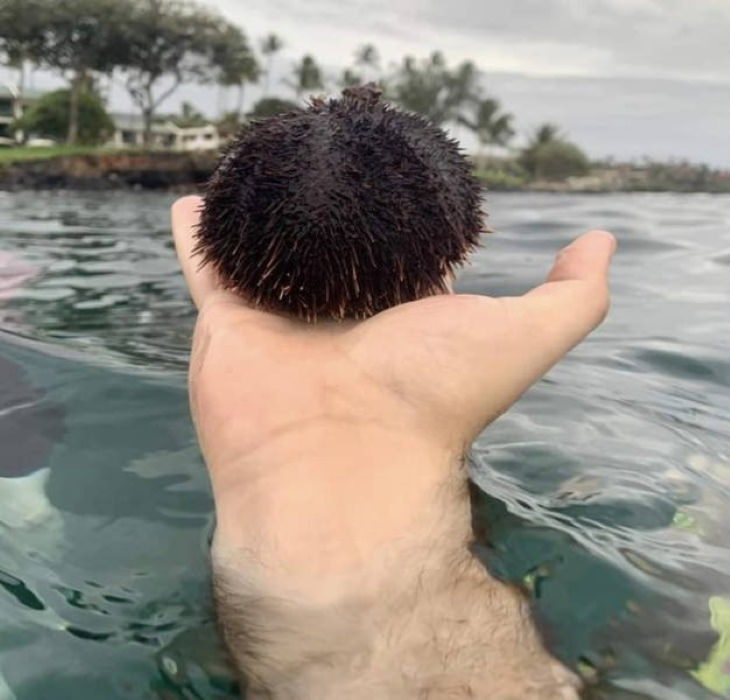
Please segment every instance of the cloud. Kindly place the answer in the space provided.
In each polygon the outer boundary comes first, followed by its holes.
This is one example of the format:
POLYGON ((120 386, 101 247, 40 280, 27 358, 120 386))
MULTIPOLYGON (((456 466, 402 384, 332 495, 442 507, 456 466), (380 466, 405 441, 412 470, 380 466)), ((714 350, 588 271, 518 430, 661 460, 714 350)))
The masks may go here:
POLYGON ((311 51, 332 77, 352 60, 354 48, 366 42, 374 43, 388 63, 398 61, 406 54, 423 56, 438 48, 453 62, 471 58, 485 73, 485 86, 515 114, 522 135, 544 120, 559 123, 573 139, 595 156, 682 158, 705 161, 720 166, 730 166, 730 134, 726 126, 730 110, 730 0, 449 0, 307 0, 247 0, 244 10, 239 0, 209 0, 256 38, 273 30, 285 39, 288 47, 277 60, 277 73, 289 71, 294 60, 311 51))
MULTIPOLYGON (((292 96, 281 80, 304 53, 313 53, 331 80, 352 61, 355 48, 366 42, 374 42, 387 62, 400 60, 404 54, 423 55, 440 48, 451 62, 472 58, 484 71, 485 87, 514 114, 521 137, 543 121, 554 121, 593 156, 684 158, 730 168, 730 54, 727 37, 730 27, 730 0, 449 0, 307 0, 206 0, 244 28, 254 42, 273 30, 285 40, 286 48, 275 60, 272 89, 275 93, 292 96)), ((176 111, 186 99, 211 116, 227 105, 217 89, 188 84, 163 106, 163 112, 176 111)), ((127 112, 135 108, 119 85, 112 92, 113 108, 127 112)), ((38 88, 60 84, 57 78, 40 72, 35 78, 38 88)), ((261 95, 261 86, 248 86, 246 93, 248 106, 261 95)))
POLYGON ((536 75, 564 75, 629 76, 698 79, 730 82, 730 52, 727 47, 730 24, 730 2, 726 0, 534 0, 455 0, 445 4, 442 0, 311 0, 305 4, 297 0, 247 0, 244 10, 238 0, 209 0, 254 34, 274 30, 288 38, 293 53, 315 48, 324 61, 341 64, 351 59, 353 47, 366 41, 377 43, 388 58, 395 59, 406 53, 427 53, 438 47, 456 59, 471 57, 486 70, 516 71, 536 75))
POLYGON ((658 79, 568 77, 540 77, 500 73, 486 75, 486 85, 516 117, 518 128, 523 136, 540 123, 547 121, 556 123, 577 143, 594 157, 611 156, 621 159, 634 159, 646 156, 658 159, 685 159, 704 162, 719 167, 730 167, 730 131, 727 127, 727 118, 730 113, 730 91, 723 85, 697 81, 658 79))

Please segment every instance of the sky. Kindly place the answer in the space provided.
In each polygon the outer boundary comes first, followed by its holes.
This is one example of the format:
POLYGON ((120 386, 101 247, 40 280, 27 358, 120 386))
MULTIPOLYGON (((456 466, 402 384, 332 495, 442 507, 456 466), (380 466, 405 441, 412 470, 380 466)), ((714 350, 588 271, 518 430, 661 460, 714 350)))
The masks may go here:
MULTIPOLYGON (((286 48, 275 58, 272 85, 283 96, 291 92, 281 80, 303 54, 312 52, 332 79, 351 63, 356 46, 371 42, 379 49, 385 71, 407 54, 423 58, 438 48, 451 64, 470 59, 483 71, 484 90, 501 100, 505 109, 514 114, 521 140, 543 121, 559 124, 566 134, 593 156, 619 158, 682 158, 730 168, 730 0, 448 0, 203 0, 243 28, 254 44, 271 31, 282 37, 286 48)), ((173 112, 185 98, 209 114, 225 107, 227 102, 215 90, 187 86, 164 106, 173 112)), ((131 109, 122 87, 112 89, 112 104, 117 109, 131 109)), ((247 99, 256 99, 257 89, 251 89, 247 99)), ((233 106, 234 96, 227 96, 229 106, 233 106)))

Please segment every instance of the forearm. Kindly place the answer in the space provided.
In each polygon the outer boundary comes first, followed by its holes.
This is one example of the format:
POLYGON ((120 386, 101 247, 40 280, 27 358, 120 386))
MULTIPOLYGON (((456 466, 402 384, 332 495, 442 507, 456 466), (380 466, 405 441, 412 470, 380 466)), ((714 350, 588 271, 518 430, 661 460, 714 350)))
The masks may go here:
POLYGON ((412 569, 404 565, 394 572, 393 582, 374 599, 359 595, 355 588, 347 599, 328 605, 248 593, 235 572, 219 567, 216 572, 216 598, 224 635, 237 667, 249 679, 249 696, 282 700, 323 700, 330 698, 406 700, 424 697, 445 698, 489 697, 494 698, 577 698, 575 678, 545 651, 532 622, 528 603, 518 591, 492 578, 469 552, 466 556, 450 561, 450 578, 409 575, 412 569))
POLYGON ((419 527, 380 549, 365 568, 350 572, 341 581, 322 580, 316 588, 305 589, 288 586, 289 582, 272 576, 272 569, 262 565, 250 551, 214 547, 214 575, 219 621, 235 663, 251 683, 250 696, 298 700, 347 697, 356 700, 374 697, 397 700, 421 697, 426 689, 436 698, 483 697, 575 697, 573 677, 545 652, 532 620, 528 602, 518 590, 495 579, 469 549, 472 533, 466 474, 457 470, 454 482, 443 485, 432 511, 425 513, 419 527))

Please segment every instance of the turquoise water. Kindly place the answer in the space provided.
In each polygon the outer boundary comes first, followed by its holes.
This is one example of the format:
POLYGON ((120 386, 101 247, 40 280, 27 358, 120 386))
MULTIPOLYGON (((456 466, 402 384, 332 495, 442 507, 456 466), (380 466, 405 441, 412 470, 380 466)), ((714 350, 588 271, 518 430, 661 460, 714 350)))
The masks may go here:
MULTIPOLYGON (((540 280, 555 249, 590 225, 613 229, 621 241, 614 272, 614 307, 606 324, 491 427, 474 450, 475 510, 482 554, 497 571, 530 587, 553 649, 593 682, 592 697, 680 699, 730 696, 730 198, 699 195, 628 195, 586 196, 494 194, 488 200, 494 234, 461 279, 461 290, 497 294, 519 293, 540 280)), ((233 698, 236 692, 214 636, 208 592, 207 544, 212 528, 210 491, 187 413, 185 367, 193 315, 176 266, 168 232, 167 210, 172 196, 140 193, 0 193, 0 700, 72 700, 130 698, 233 698)))

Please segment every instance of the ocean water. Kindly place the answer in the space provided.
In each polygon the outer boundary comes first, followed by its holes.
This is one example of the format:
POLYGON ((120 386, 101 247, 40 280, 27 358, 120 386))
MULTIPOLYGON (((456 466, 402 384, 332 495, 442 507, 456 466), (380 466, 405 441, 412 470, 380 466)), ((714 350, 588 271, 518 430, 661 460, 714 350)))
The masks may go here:
MULTIPOLYGON (((494 231, 459 281, 461 291, 517 295, 542 279, 556 250, 588 227, 609 228, 621 242, 613 272, 613 307, 608 321, 491 427, 473 448, 475 525, 483 557, 496 572, 529 588, 552 649, 590 681, 590 697, 676 699, 730 697, 730 196, 652 194, 606 195, 492 194, 487 203, 494 231)), ((212 526, 210 490, 188 416, 185 382, 187 350, 194 317, 177 268, 168 231, 168 209, 173 196, 147 193, 0 193, 0 700, 107 700, 137 698, 234 698, 236 691, 215 636, 210 607, 207 548, 212 526)))

